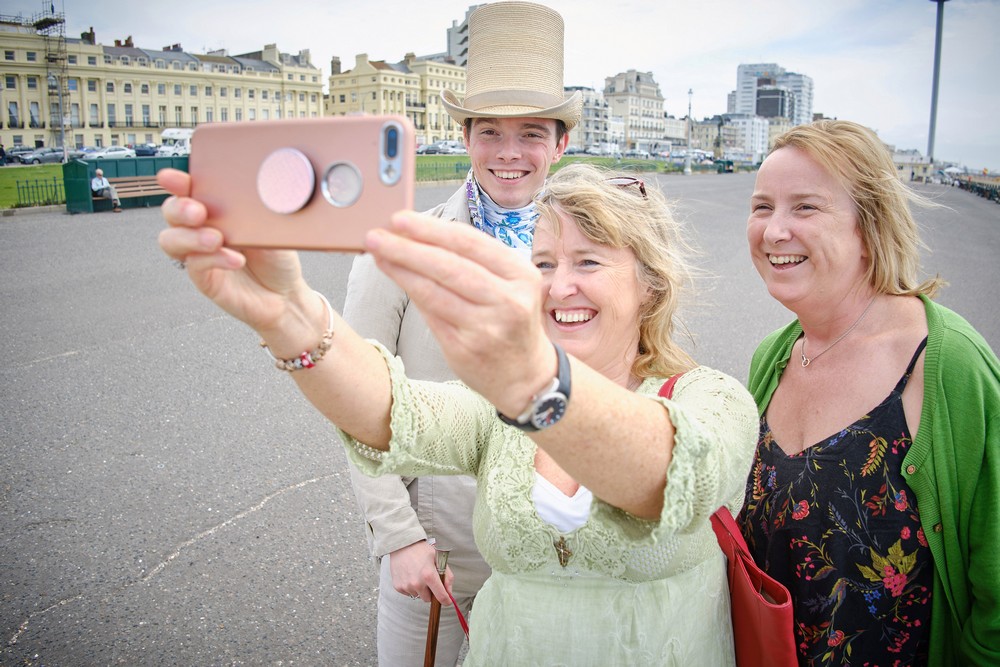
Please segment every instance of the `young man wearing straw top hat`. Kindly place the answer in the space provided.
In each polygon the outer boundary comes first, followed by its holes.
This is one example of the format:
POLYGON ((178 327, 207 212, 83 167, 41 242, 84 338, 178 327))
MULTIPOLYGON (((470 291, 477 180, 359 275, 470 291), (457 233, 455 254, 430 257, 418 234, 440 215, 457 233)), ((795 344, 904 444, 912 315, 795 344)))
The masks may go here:
MULTIPOLYGON (((551 166, 560 160, 568 142, 568 131, 579 122, 582 106, 580 92, 566 100, 563 87, 563 21, 559 14, 545 6, 526 2, 498 2, 480 6, 469 17, 469 49, 464 100, 445 90, 441 99, 451 117, 463 126, 464 140, 473 165, 465 181, 447 201, 431 210, 432 215, 473 225, 529 257, 536 214, 531 200, 543 186, 551 166)), ((474 479, 460 476, 411 479, 392 476, 368 478, 351 466, 352 482, 365 519, 370 547, 380 565, 377 640, 380 667, 421 665, 427 634, 429 600, 442 585, 435 566, 435 552, 428 539, 451 549, 448 563, 453 595, 463 613, 468 614, 476 594, 490 573, 473 541, 472 516, 476 487, 474 479)), ((440 381, 454 378, 422 317, 401 289, 377 269, 369 254, 357 257, 350 275, 343 316, 360 335, 378 340, 403 360, 410 378, 440 381)), ((464 637, 457 615, 447 608, 441 615, 435 665, 455 666, 464 637)))

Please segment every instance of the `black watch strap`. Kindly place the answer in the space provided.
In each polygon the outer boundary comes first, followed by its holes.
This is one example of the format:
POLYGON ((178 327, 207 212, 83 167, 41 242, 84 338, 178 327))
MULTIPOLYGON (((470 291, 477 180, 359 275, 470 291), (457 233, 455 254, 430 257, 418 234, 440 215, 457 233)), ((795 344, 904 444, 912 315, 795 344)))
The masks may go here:
POLYGON ((562 418, 568 405, 571 388, 571 372, 568 358, 564 350, 558 344, 552 343, 557 355, 557 374, 552 384, 544 390, 533 397, 527 410, 516 418, 511 418, 497 411, 498 417, 504 422, 529 432, 536 431, 552 426, 562 418))

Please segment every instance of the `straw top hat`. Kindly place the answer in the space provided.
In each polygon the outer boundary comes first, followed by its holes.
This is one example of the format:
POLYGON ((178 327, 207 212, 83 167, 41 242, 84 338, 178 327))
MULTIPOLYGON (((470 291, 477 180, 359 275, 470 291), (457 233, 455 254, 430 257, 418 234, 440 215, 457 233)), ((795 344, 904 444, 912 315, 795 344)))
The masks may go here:
POLYGON ((582 97, 579 90, 566 100, 563 87, 563 48, 564 24, 561 16, 551 8, 528 2, 506 1, 486 4, 473 11, 469 18, 469 43, 466 77, 466 97, 460 101, 450 89, 442 92, 442 101, 450 116, 461 125, 467 118, 535 117, 562 120, 569 130, 579 122, 582 111, 582 97))

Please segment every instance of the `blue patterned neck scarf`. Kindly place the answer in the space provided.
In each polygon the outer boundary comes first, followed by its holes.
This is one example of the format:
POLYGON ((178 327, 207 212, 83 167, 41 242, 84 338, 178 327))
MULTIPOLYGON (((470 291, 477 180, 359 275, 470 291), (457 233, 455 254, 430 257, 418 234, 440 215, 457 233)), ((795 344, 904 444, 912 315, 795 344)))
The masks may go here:
POLYGON ((524 256, 530 258, 533 231, 539 215, 533 202, 519 209, 505 209, 496 204, 479 185, 471 169, 466 180, 466 188, 471 221, 476 228, 498 239, 524 256))

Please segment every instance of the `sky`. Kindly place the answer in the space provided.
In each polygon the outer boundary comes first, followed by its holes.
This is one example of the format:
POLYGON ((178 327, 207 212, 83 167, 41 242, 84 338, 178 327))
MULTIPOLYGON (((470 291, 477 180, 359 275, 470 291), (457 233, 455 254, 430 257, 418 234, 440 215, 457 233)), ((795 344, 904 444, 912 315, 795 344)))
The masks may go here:
MULTIPOLYGON (((603 89, 605 78, 629 70, 651 73, 665 99, 665 111, 678 118, 686 116, 690 97, 692 117, 700 119, 726 112, 727 94, 735 89, 737 66, 744 63, 776 63, 789 71, 811 76, 814 82, 814 112, 865 124, 895 148, 928 151, 938 2, 928 0, 616 0, 546 0, 565 19, 565 85, 603 89)), ((463 19, 472 3, 455 0, 171 0, 167 2, 137 2, 133 0, 54 0, 56 10, 66 13, 66 37, 76 37, 93 26, 98 43, 110 45, 131 35, 137 47, 156 49, 179 42, 191 54, 224 48, 232 55, 259 50, 272 42, 283 52, 310 51, 313 64, 329 77, 331 56, 338 56, 345 70, 353 67, 356 54, 365 53, 373 60, 400 61, 410 51, 421 57, 447 50, 447 29, 463 19)), ((985 168, 1000 172, 1000 38, 1000 0, 952 0, 945 1, 934 157, 978 171, 985 168)), ((0 13, 30 16, 49 6, 50 0, 4 0, 0 13)))

